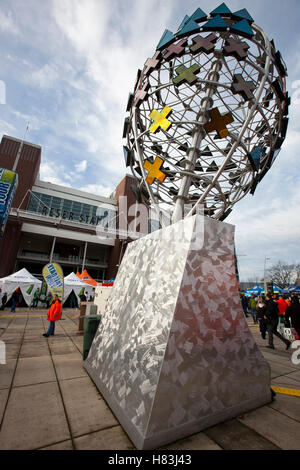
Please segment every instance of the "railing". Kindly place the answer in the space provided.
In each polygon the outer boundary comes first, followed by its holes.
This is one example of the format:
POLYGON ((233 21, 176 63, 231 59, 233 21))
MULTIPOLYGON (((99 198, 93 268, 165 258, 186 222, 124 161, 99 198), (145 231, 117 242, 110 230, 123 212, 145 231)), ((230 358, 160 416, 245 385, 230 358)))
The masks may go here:
POLYGON ((69 257, 64 257, 54 253, 53 256, 53 260, 63 261, 67 262, 78 263, 82 262, 82 258, 81 260, 79 256, 71 255, 67 256, 69 257))
POLYGON ((22 252, 18 254, 18 258, 24 258, 29 259, 31 258, 43 260, 47 260, 49 259, 49 255, 47 254, 36 252, 30 252, 22 251, 22 252))
MULTIPOLYGON (((29 260, 31 259, 45 261, 49 261, 50 257, 50 254, 39 253, 35 252, 24 252, 24 251, 18 254, 18 259, 24 259, 29 260)), ((77 256, 71 255, 67 257, 64 257, 57 254, 53 254, 53 261, 61 262, 69 264, 76 264, 81 265, 84 259, 77 256)), ((85 258, 85 266, 104 268, 107 268, 108 264, 107 261, 85 258)))
POLYGON ((73 220, 69 220, 61 218, 50 217, 42 214, 24 210, 12 208, 9 215, 12 221, 14 219, 25 222, 50 226, 54 228, 63 228, 69 230, 75 230, 94 235, 98 237, 102 237, 102 243, 112 245, 116 236, 115 231, 112 237, 110 233, 107 233, 103 227, 103 229, 98 225, 88 224, 81 222, 73 220))
MULTIPOLYGON (((87 224, 82 222, 60 218, 51 217, 38 213, 12 208, 9 216, 23 222, 27 222, 39 224, 39 223, 57 228, 76 229, 76 231, 80 231, 93 234, 104 244, 113 245, 116 238, 127 240, 136 240, 148 234, 146 233, 138 232, 130 230, 124 230, 111 227, 103 227, 100 225, 87 224)), ((110 222, 113 223, 113 218, 110 222)))

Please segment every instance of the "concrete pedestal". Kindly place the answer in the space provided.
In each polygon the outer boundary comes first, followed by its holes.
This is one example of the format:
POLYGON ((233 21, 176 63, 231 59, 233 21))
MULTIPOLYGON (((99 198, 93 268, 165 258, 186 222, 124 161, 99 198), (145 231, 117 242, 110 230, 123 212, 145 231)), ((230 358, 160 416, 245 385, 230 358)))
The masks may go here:
POLYGON ((97 314, 101 314, 102 316, 105 314, 107 301, 112 291, 113 287, 114 286, 97 286, 95 289, 95 294, 94 303, 97 307, 97 314))
POLYGON ((235 272, 234 251, 234 227, 223 222, 196 215, 131 243, 127 249, 118 273, 113 290, 106 304, 106 312, 96 334, 87 359, 84 364, 87 371, 137 449, 152 449, 200 431, 215 424, 249 411, 271 401, 270 382, 270 369, 259 350, 247 325, 241 304, 235 272))

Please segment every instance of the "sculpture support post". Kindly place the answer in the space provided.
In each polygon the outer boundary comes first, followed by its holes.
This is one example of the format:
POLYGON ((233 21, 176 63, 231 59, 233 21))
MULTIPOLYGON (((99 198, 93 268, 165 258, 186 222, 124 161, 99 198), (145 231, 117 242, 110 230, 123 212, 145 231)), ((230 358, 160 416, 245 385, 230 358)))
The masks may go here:
POLYGON ((129 245, 122 262, 104 315, 84 366, 137 449, 153 449, 254 409, 271 401, 270 380, 270 369, 256 344, 245 319, 240 300, 234 262, 234 226, 198 215, 183 220, 134 242, 129 245))
MULTIPOLYGON (((192 146, 188 153, 187 157, 186 170, 192 172, 194 168, 197 156, 197 150, 199 150, 202 140, 206 133, 203 128, 203 126, 207 121, 206 112, 211 107, 212 101, 212 97, 215 91, 216 86, 211 84, 207 86, 205 95, 202 101, 201 109, 198 114, 198 125, 194 132, 192 146)), ((173 223, 178 221, 183 218, 183 211, 189 191, 191 183, 191 176, 184 176, 182 180, 181 184, 174 208, 172 219, 173 223)), ((210 74, 212 83, 218 80, 218 72, 221 69, 222 65, 220 60, 216 60, 213 64, 212 69, 210 74)))

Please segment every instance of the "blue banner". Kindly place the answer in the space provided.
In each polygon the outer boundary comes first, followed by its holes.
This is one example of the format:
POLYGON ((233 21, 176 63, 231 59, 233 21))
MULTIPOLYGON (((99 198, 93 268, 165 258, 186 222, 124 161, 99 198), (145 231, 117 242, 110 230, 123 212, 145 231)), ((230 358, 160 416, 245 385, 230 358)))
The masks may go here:
POLYGON ((18 184, 18 174, 12 171, 0 167, 0 238, 2 238, 5 228, 6 223, 8 218, 12 203, 18 184))

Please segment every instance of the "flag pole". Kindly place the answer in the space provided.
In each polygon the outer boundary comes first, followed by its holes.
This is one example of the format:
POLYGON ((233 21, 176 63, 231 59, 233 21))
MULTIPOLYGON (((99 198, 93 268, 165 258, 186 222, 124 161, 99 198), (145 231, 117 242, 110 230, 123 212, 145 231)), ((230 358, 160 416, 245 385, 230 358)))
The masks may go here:
POLYGON ((14 165, 12 171, 14 171, 15 172, 20 159, 21 153, 24 143, 25 137, 29 128, 29 123, 28 121, 24 135, 19 147, 16 159, 15 160, 14 165))

